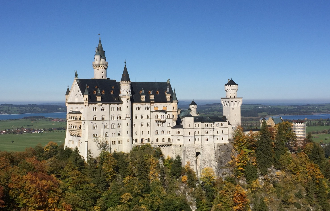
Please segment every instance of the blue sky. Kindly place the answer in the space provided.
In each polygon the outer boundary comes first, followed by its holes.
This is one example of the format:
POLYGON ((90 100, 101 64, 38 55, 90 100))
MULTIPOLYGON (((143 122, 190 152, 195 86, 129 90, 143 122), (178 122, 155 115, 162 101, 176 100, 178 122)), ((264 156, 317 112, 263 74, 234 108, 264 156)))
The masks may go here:
POLYGON ((179 100, 200 99, 218 100, 225 96, 224 85, 230 77, 239 85, 238 95, 247 100, 304 100, 311 103, 319 101, 330 102, 330 1, 214 1, 170 1, 58 1, 2 1, 0 9, 0 70, 1 76, 0 91, 0 102, 64 102, 66 88, 73 83, 75 69, 81 78, 93 78, 92 62, 100 34, 109 66, 108 78, 120 80, 125 60, 132 81, 165 81, 170 78, 172 86, 176 89, 179 100))

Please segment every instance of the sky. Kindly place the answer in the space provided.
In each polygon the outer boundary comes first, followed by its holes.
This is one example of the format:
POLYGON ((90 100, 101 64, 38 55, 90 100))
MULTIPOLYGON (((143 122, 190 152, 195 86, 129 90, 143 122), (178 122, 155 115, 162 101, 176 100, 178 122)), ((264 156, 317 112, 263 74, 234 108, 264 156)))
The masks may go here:
POLYGON ((231 77, 238 85, 238 97, 243 97, 243 102, 251 100, 304 101, 309 103, 330 102, 330 1, 295 0, 259 1, 236 0, 220 1, 183 0, 133 1, 120 0, 98 1, 76 0, 66 1, 18 1, 2 1, 0 8, 0 81, 0 103, 31 102, 64 102, 66 89, 72 85, 75 69, 79 78, 93 78, 92 64, 99 38, 101 38, 108 64, 108 77, 119 81, 126 61, 131 81, 138 82, 170 81, 177 94, 178 100, 211 100, 220 101, 220 97, 225 97, 224 85, 231 77))

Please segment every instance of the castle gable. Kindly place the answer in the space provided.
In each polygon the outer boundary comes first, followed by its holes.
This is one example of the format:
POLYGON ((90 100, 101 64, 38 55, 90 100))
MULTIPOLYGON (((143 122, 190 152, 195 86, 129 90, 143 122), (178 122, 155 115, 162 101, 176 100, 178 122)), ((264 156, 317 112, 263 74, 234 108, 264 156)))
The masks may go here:
POLYGON ((68 94, 69 94, 67 102, 72 103, 76 103, 83 102, 83 97, 82 93, 83 93, 80 89, 76 80, 75 79, 72 85, 71 90, 68 94))

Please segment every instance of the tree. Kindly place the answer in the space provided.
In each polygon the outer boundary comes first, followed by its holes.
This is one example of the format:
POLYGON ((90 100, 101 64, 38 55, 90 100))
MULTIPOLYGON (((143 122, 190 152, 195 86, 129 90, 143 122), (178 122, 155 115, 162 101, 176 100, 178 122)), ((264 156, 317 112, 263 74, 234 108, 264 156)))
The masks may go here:
POLYGON ((281 165, 280 160, 281 156, 285 154, 288 150, 287 146, 286 148, 286 144, 287 144, 294 141, 295 140, 295 136, 292 130, 292 126, 291 123, 287 122, 282 122, 276 125, 277 126, 277 130, 274 142, 274 164, 275 168, 280 169, 281 169, 281 165))
POLYGON ((262 126, 261 128, 259 137, 256 143, 256 157, 257 165, 262 175, 266 175, 268 168, 270 168, 273 164, 273 152, 271 134, 269 130, 265 120, 262 122, 262 126))

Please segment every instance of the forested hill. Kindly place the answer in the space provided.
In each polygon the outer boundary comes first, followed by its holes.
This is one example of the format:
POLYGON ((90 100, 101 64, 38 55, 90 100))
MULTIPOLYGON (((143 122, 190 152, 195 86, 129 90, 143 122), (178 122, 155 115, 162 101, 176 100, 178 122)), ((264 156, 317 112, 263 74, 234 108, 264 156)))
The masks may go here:
POLYGON ((245 210, 261 211, 266 210, 330 210, 329 201, 329 189, 330 167, 329 160, 325 156, 323 148, 308 137, 299 148, 289 122, 278 123, 275 128, 268 128, 264 123, 259 133, 244 134, 241 129, 237 129, 233 143, 232 159, 227 168, 231 169, 232 175, 216 177, 211 168, 203 168, 201 178, 197 179, 195 174, 188 164, 182 168, 181 157, 171 158, 164 157, 159 149, 146 145, 136 147, 129 153, 114 153, 102 152, 98 158, 89 158, 86 163, 80 156, 77 150, 66 149, 51 142, 44 147, 38 146, 27 149, 23 152, 0 152, 0 210, 7 210, 123 210, 157 210, 161 211, 194 210, 245 210))
POLYGON ((30 104, 24 105, 6 104, 1 104, 0 107, 0 114, 15 114, 34 113, 45 113, 62 112, 66 112, 66 108, 65 104, 30 104))

